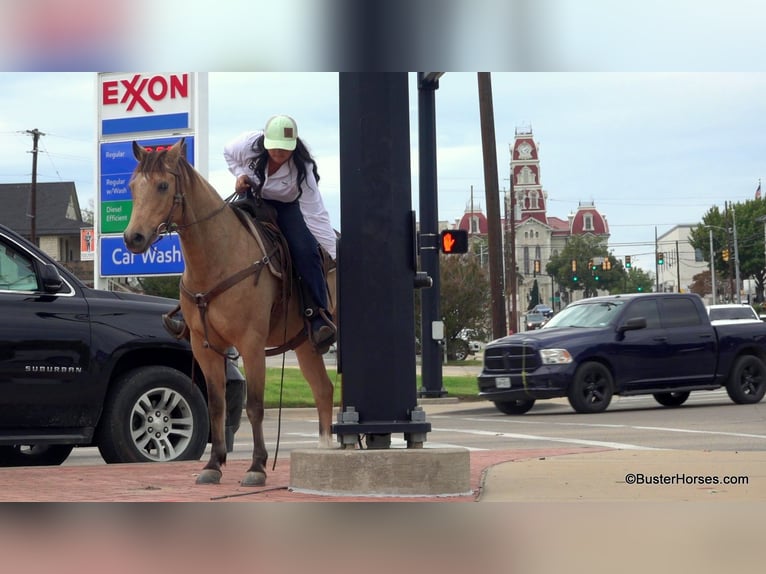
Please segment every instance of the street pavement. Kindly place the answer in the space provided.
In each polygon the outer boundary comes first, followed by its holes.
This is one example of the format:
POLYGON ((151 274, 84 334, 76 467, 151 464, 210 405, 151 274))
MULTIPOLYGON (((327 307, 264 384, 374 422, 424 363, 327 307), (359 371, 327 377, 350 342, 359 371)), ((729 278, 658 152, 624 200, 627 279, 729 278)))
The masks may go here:
MULTIPOLYGON (((189 501, 202 502, 347 501, 351 500, 384 501, 479 502, 621 502, 644 501, 669 502, 766 502, 766 451, 728 451, 624 450, 597 447, 559 447, 470 451, 470 493, 460 496, 429 497, 361 496, 346 497, 294 492, 290 487, 290 460, 283 454, 272 469, 273 461, 269 461, 267 486, 260 488, 243 488, 238 483, 249 465, 249 460, 229 460, 220 485, 197 486, 194 481, 203 465, 201 461, 147 464, 12 468, 0 468, 0 501, 189 501)), ((474 376, 480 371, 477 365, 451 365, 443 367, 444 374, 474 376)), ((420 399, 421 404, 458 400, 450 397, 442 399, 420 399)))

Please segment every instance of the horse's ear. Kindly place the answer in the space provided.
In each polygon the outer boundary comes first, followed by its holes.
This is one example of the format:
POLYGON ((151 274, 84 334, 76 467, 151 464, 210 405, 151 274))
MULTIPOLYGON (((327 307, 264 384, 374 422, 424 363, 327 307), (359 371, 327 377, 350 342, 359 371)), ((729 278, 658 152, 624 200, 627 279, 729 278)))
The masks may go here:
POLYGON ((134 158, 140 162, 148 153, 145 148, 142 147, 135 139, 132 143, 132 146, 134 158))
POLYGON ((180 138, 168 151, 168 157, 170 161, 177 162, 181 158, 185 158, 186 154, 186 149, 185 138, 180 138))

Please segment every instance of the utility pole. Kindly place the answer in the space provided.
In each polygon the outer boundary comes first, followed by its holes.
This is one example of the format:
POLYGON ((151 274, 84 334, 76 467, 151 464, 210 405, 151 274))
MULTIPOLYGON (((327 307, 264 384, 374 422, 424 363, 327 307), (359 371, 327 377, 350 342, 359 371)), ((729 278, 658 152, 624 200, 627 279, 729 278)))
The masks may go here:
POLYGON ((45 135, 36 128, 25 132, 33 136, 33 148, 32 152, 33 156, 32 169, 31 194, 30 207, 30 214, 27 215, 30 217, 30 241, 34 244, 36 244, 36 198, 37 176, 38 143, 40 136, 45 135))
POLYGON ((495 140, 494 119, 490 72, 478 72, 478 83, 482 143, 484 163, 485 192, 487 205, 488 235, 491 293, 491 302, 493 334, 494 339, 507 335, 507 327, 503 291, 502 254, 502 241, 500 225, 499 190, 495 140))

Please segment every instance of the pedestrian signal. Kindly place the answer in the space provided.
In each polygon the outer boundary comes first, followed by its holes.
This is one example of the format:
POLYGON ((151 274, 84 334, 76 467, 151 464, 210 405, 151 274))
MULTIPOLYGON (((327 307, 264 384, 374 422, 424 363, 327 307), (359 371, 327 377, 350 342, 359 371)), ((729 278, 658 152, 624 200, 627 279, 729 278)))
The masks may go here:
POLYGON ((442 253, 449 254, 460 254, 467 253, 468 249, 468 234, 466 230, 445 230, 441 232, 441 239, 440 244, 442 253))

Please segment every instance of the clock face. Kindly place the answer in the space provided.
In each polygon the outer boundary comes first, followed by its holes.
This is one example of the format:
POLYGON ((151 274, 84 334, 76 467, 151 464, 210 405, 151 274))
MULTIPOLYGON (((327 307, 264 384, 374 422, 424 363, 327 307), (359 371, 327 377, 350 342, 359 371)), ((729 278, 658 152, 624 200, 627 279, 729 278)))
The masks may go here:
POLYGON ((519 154, 520 159, 531 159, 531 154, 532 148, 529 143, 526 142, 521 144, 518 148, 519 154))

